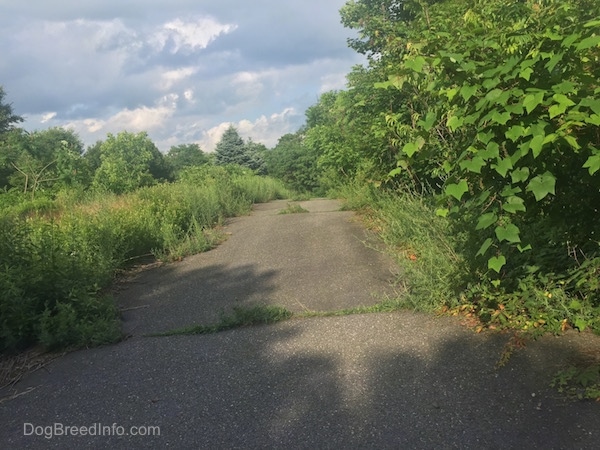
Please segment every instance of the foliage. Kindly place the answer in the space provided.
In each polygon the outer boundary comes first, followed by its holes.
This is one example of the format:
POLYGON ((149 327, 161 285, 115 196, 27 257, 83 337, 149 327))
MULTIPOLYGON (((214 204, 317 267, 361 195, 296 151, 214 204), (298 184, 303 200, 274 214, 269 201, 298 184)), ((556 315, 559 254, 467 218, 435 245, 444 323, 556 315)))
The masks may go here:
POLYGON ((5 103, 5 98, 6 94, 3 87, 0 85, 0 138, 6 132, 13 128, 15 124, 23 121, 23 118, 15 114, 14 114, 11 103, 5 103))
POLYGON ((110 133, 99 147, 101 163, 95 173, 93 183, 95 188, 119 194, 133 191, 137 188, 154 184, 160 180, 168 180, 171 176, 163 156, 145 132, 135 134, 124 131, 115 136, 110 133))
POLYGON ((262 144, 255 143, 250 139, 246 144, 234 126, 230 125, 216 145, 215 152, 216 164, 221 165, 228 165, 232 164, 246 167, 261 174, 265 174, 264 162, 262 156, 266 149, 262 144))
POLYGON ((278 214, 291 214, 304 213, 308 213, 309 211, 304 208, 300 205, 296 203, 288 203, 286 208, 279 211, 278 214))
POLYGON ((267 170, 269 174, 282 180, 292 189, 299 192, 310 192, 318 194, 321 192, 320 185, 321 172, 317 165, 318 157, 318 153, 312 148, 308 147, 305 143, 305 139, 304 132, 301 130, 294 134, 286 134, 279 139, 275 148, 265 154, 267 170))
POLYGON ((179 329, 153 335, 155 336, 189 335, 200 334, 211 334, 236 328, 267 324, 271 324, 290 319, 293 313, 282 307, 266 305, 258 305, 250 307, 234 307, 231 315, 222 314, 219 322, 209 325, 198 325, 179 329))
POLYGON ((557 373, 554 378, 552 384, 558 391, 576 399, 582 400, 586 399, 600 401, 600 364, 591 364, 584 367, 578 367, 572 366, 557 373))
POLYGON ((209 156, 203 152, 197 144, 180 144, 182 145, 172 146, 166 156, 166 160, 176 174, 185 168, 204 165, 210 162, 209 156))
POLYGON ((169 261, 212 247, 221 237, 211 229, 228 217, 247 213, 254 201, 265 201, 287 194, 281 183, 272 179, 255 176, 248 169, 202 166, 193 168, 204 172, 175 183, 144 187, 126 195, 91 193, 82 197, 61 196, 54 200, 43 198, 33 200, 7 203, 0 212, 0 351, 10 351, 37 343, 52 347, 95 345, 119 339, 119 321, 114 301, 98 294, 111 283, 117 271, 155 254, 169 261))
POLYGON ((82 186, 89 183, 89 172, 81 158, 83 150, 83 144, 77 135, 73 131, 60 128, 51 128, 46 130, 27 133, 20 129, 14 129, 7 133, 4 139, 0 144, 2 151, 0 158, 0 165, 5 173, 4 186, 11 186, 30 194, 32 198, 41 190, 49 191, 56 191, 62 188, 82 186))
POLYGON ((342 10, 342 23, 358 31, 358 38, 350 41, 350 46, 368 57, 369 68, 355 69, 349 76, 351 89, 317 106, 313 128, 322 152, 321 163, 336 168, 345 178, 419 193, 428 205, 437 202, 437 214, 447 220, 457 238, 455 253, 462 255, 466 270, 458 270, 452 287, 465 306, 472 306, 481 319, 495 326, 516 326, 522 329, 542 328, 558 331, 567 327, 600 329, 598 321, 600 302, 598 283, 600 177, 599 136, 600 8, 597 2, 585 0, 512 1, 482 2, 471 0, 443 1, 386 1, 362 0, 349 2, 342 10), (390 144, 387 151, 369 149, 347 128, 349 123, 376 142, 381 138, 390 144), (360 121, 362 109, 370 110, 370 129, 360 121), (390 164, 382 155, 392 155, 394 164, 390 164), (379 175, 376 168, 387 168, 387 174, 379 175))

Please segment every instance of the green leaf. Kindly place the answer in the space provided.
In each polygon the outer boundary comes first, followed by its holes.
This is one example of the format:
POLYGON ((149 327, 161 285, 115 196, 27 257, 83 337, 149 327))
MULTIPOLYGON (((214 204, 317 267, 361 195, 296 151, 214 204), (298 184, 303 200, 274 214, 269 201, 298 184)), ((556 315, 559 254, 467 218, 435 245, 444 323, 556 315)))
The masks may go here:
POLYGON ((509 213, 514 214, 520 211, 526 212, 526 208, 524 204, 524 200, 521 198, 516 196, 512 196, 507 198, 505 203, 503 203, 502 207, 505 211, 509 213))
POLYGON ((486 146, 495 135, 493 132, 491 132, 483 133, 485 132, 481 132, 477 134, 477 139, 484 144, 486 144, 486 146))
POLYGON ((588 22, 583 25, 585 29, 586 28, 595 27, 600 26, 600 20, 593 20, 588 22))
POLYGON ((587 326, 587 321, 584 319, 579 317, 575 319, 574 324, 577 329, 581 332, 585 330, 587 326))
POLYGON ((564 55, 564 53, 557 53, 556 55, 555 53, 545 66, 548 70, 551 73, 559 62, 561 61, 564 55))
POLYGON ((430 111, 427 114, 424 121, 422 120, 418 122, 419 126, 421 126, 426 132, 430 131, 433 127, 435 123, 436 119, 436 115, 435 113, 430 111))
POLYGON ((581 37, 581 35, 579 34, 571 34, 565 38, 561 44, 562 47, 568 47, 572 45, 575 41, 581 37))
POLYGON ((495 272, 500 273, 500 272, 502 268, 506 263, 506 258, 502 255, 488 259, 488 269, 494 270, 495 272))
POLYGON ((477 253, 476 256, 482 256, 485 254, 492 244, 492 242, 493 242, 491 238, 487 238, 483 243, 477 253))
POLYGON ((496 172, 500 174, 502 177, 506 177, 508 171, 513 168, 512 162, 510 158, 506 158, 502 159, 498 158, 498 160, 497 164, 492 164, 491 167, 496 170, 496 172))
POLYGON ((487 213, 480 216, 477 224, 476 229, 477 230, 485 229, 489 227, 497 221, 497 216, 495 213, 491 212, 492 213, 487 213))
POLYGON ((520 231, 516 225, 512 224, 508 224, 503 227, 500 226, 496 227, 495 232, 496 236, 501 242, 505 240, 511 243, 517 243, 522 242, 519 235, 520 231))
POLYGON ((469 160, 462 161, 459 166, 464 170, 468 170, 468 171, 480 174, 481 172, 481 168, 486 165, 485 161, 480 157, 479 156, 475 156, 475 157, 469 160))
POLYGON ((524 69, 523 69, 519 72, 519 76, 524 79, 528 81, 529 81, 531 76, 534 72, 534 71, 532 68, 528 67, 524 69))
POLYGON ((510 119, 511 115, 508 111, 500 112, 498 110, 494 110, 492 113, 491 119, 495 122, 501 125, 505 125, 510 119))
POLYGON ((510 139, 513 142, 515 142, 525 134, 525 130, 522 126, 518 125, 514 125, 509 128, 505 133, 506 138, 510 139))
POLYGON ((527 191, 533 192, 537 202, 546 197, 549 194, 555 194, 555 187, 556 179, 553 174, 549 172, 545 172, 543 175, 539 175, 532 179, 529 183, 527 187, 527 191))
POLYGON ((600 99, 591 98, 587 97, 587 98, 582 99, 579 105, 582 106, 590 108, 595 114, 600 115, 600 99))
POLYGON ((600 126, 600 115, 596 114, 591 114, 593 115, 588 116, 585 120, 586 123, 597 126, 600 126))
POLYGON ((577 150, 581 149, 581 147, 574 136, 570 135, 566 135, 562 137, 567 141, 567 142, 573 149, 577 150))
POLYGON ((537 158, 541 152, 544 143, 545 135, 535 135, 529 143, 529 147, 533 154, 534 158, 537 158))
POLYGON ((523 101, 523 105, 529 115, 537 106, 539 106, 543 102, 544 96, 544 92, 538 92, 526 95, 523 101))
POLYGON ((468 190, 468 185, 466 180, 462 180, 457 184, 449 184, 445 189, 445 194, 453 197, 460 201, 463 196, 468 190))
POLYGON ((467 101, 477 92, 478 86, 470 86, 466 84, 464 85, 463 85, 460 91, 460 94, 463 98, 465 102, 467 101))
POLYGON ((416 142, 410 142, 404 145, 403 150, 402 150, 409 158, 413 156, 414 154, 415 153, 421 149, 425 143, 425 139, 421 137, 419 137, 416 142))
POLYGON ((423 71, 423 67, 426 63, 425 59, 421 56, 418 56, 413 59, 408 58, 410 59, 405 60, 404 64, 406 68, 414 70, 415 72, 422 73, 423 71))
POLYGON ((524 247, 523 247, 519 244, 516 246, 520 253, 531 250, 532 248, 531 244, 529 244, 524 247))
POLYGON ((583 167, 588 169, 590 175, 594 175, 599 169, 600 171, 600 152, 589 157, 584 164, 583 167))
POLYGON ((478 155, 485 160, 488 160, 499 157, 499 146, 495 141, 494 143, 493 141, 488 143, 486 149, 484 150, 479 151, 478 155))
POLYGON ((530 173, 530 169, 527 167, 521 167, 523 168, 516 169, 511 172, 511 177, 512 183, 516 183, 526 181, 528 178, 530 173))
POLYGON ((600 35, 595 35, 597 36, 592 36, 582 40, 577 46, 576 49, 579 50, 584 50, 593 47, 598 46, 600 43, 600 35))
POLYGON ((462 117, 454 116, 450 116, 447 121, 447 125, 453 132, 457 129, 462 126, 464 122, 464 118, 462 117))
POLYGON ((436 216, 443 217, 447 217, 449 213, 449 210, 446 208, 440 208, 435 211, 436 216))

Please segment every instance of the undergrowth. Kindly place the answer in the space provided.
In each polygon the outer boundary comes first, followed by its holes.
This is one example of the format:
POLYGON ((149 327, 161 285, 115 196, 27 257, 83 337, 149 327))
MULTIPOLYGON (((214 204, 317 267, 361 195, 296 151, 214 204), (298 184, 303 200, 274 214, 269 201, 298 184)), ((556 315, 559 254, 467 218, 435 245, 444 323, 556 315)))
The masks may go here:
POLYGON ((0 212, 0 352, 18 351, 31 345, 40 344, 48 348, 81 347, 113 342, 121 338, 118 312, 113 300, 99 295, 113 280, 116 272, 153 257, 171 261, 209 249, 223 239, 218 227, 228 217, 247 214, 254 202, 262 202, 290 195, 280 182, 233 168, 209 167, 190 172, 177 183, 152 186, 122 196, 101 192, 92 192, 58 196, 53 200, 39 198, 34 201, 5 201, 0 212))

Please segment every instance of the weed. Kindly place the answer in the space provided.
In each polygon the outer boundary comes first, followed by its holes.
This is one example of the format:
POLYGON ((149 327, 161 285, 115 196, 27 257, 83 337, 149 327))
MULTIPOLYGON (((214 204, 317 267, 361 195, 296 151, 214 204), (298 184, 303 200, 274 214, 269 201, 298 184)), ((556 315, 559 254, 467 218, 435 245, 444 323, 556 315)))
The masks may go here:
POLYGON ((600 364, 594 364, 584 367, 580 367, 572 366, 557 373, 552 381, 551 386, 555 388, 561 393, 565 394, 569 397, 581 400, 588 399, 600 401, 600 364))
POLYGON ((162 333, 153 334, 152 336, 168 336, 179 335, 210 334, 215 333, 236 328, 251 326, 255 325, 270 324, 290 319, 293 314, 285 308, 277 306, 267 306, 260 305, 247 308, 245 307, 234 307, 231 315, 222 315, 220 321, 214 324, 208 325, 199 325, 182 328, 162 333))
POLYGON ((279 211, 278 214, 288 214, 305 213, 310 212, 298 204, 296 203, 288 203, 286 208, 279 211))

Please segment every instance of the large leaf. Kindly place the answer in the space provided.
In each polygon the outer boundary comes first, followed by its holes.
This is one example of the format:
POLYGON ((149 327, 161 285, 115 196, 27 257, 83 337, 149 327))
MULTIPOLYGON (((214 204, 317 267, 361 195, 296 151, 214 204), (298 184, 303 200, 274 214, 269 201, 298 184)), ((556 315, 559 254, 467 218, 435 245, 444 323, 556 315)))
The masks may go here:
POLYGON ((486 229, 497 221, 497 216, 495 213, 491 212, 492 213, 487 213, 480 216, 476 228, 476 230, 486 229))
POLYGON ((421 137, 419 137, 415 142, 411 142, 404 145, 403 150, 403 151, 409 158, 413 156, 414 154, 415 153, 421 149, 425 143, 425 139, 421 137))
POLYGON ((523 105, 529 115, 537 106, 539 106, 543 102, 544 96, 544 92, 537 92, 526 95, 523 101, 523 105))
POLYGON ((468 185, 466 180, 462 180, 457 184, 450 184, 446 186, 445 190, 445 194, 453 197, 460 201, 463 196, 468 190, 468 185))
POLYGON ((491 238, 487 238, 481 246, 476 255, 476 256, 480 256, 484 255, 492 244, 493 242, 491 238))
POLYGON ((506 258, 502 255, 499 256, 490 258, 488 261, 488 268, 495 271, 495 272, 500 273, 500 272, 502 268, 506 263, 506 258))
POLYGON ((481 172, 482 167, 486 165, 485 161, 480 157, 479 156, 475 156, 475 157, 469 160, 462 161, 459 166, 464 170, 468 170, 468 171, 480 174, 481 172))
POLYGON ((537 202, 546 197, 549 194, 555 194, 555 188, 556 180, 555 176, 551 173, 547 171, 543 175, 539 175, 533 178, 529 183, 527 187, 527 191, 533 192, 537 202))
POLYGON ((600 168, 600 152, 597 153, 589 157, 583 166, 583 168, 587 168, 589 172, 590 176, 597 172, 600 168))
POLYGON ((519 235, 520 231, 516 225, 512 224, 508 224, 504 227, 500 226, 496 227, 495 232, 497 237, 501 242, 505 240, 510 243, 517 243, 522 242, 519 235))
POLYGON ((503 210, 513 214, 522 211, 526 211, 526 208, 524 204, 524 200, 517 196, 511 196, 506 199, 502 206, 503 210))

